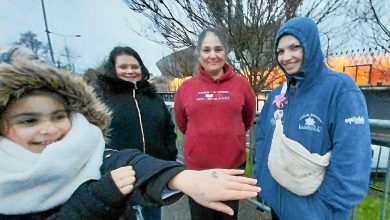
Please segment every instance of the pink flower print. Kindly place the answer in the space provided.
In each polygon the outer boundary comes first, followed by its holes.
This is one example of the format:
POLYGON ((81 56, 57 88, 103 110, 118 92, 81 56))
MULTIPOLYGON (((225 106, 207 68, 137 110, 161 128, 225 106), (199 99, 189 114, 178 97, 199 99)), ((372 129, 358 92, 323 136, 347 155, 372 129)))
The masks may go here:
POLYGON ((273 105, 276 106, 274 107, 280 110, 282 109, 288 104, 287 97, 285 97, 285 93, 282 93, 274 97, 273 105))

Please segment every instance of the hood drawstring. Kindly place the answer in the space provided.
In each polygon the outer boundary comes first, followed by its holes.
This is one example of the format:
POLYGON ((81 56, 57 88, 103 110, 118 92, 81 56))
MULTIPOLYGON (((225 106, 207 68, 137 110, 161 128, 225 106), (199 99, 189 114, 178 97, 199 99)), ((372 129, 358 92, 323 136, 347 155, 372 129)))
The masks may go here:
POLYGON ((294 87, 298 84, 297 83, 301 81, 301 83, 304 79, 304 74, 303 72, 299 72, 295 74, 289 74, 285 73, 286 77, 287 77, 288 85, 294 87))
POLYGON ((137 99, 136 98, 135 92, 137 88, 137 85, 135 84, 134 83, 133 96, 135 103, 138 114, 140 127, 141 131, 142 139, 143 153, 146 153, 145 141, 144 132, 142 121, 142 117, 140 111, 137 99))

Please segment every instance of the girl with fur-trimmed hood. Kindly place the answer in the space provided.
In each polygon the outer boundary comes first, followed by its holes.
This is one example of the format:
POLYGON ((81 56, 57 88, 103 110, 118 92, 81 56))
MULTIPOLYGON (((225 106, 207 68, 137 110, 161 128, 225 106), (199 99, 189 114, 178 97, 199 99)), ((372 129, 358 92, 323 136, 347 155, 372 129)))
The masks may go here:
POLYGON ((121 216, 132 219, 136 219, 131 206, 140 204, 144 206, 159 206, 172 203, 185 193, 204 205, 231 214, 232 210, 217 201, 251 197, 256 195, 259 190, 255 185, 255 180, 237 176, 242 171, 232 170, 217 170, 197 171, 185 170, 178 162, 157 160, 136 150, 113 151, 105 149, 104 135, 110 123, 110 114, 106 107, 97 100, 90 87, 77 77, 44 64, 16 60, 11 64, 0 64, 0 219, 117 219, 121 216))

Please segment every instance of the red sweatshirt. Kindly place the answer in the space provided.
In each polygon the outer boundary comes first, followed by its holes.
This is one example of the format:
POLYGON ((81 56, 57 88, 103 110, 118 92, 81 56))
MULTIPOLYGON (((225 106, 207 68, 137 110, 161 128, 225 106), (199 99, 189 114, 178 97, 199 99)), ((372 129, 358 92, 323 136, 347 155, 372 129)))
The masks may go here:
POLYGON ((237 168, 245 162, 246 158, 246 131, 252 126, 255 115, 255 95, 252 88, 246 79, 234 73, 231 65, 224 65, 224 74, 219 80, 213 80, 199 65, 197 76, 186 81, 182 85, 177 91, 174 104, 176 122, 179 128, 185 136, 184 141, 184 163, 188 168, 193 169, 226 168, 237 168))

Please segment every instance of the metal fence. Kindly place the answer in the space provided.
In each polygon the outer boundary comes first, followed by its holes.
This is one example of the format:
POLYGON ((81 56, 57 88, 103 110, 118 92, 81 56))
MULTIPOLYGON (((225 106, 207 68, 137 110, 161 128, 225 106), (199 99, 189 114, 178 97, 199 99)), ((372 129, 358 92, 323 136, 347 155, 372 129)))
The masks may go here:
POLYGON ((173 102, 174 100, 175 94, 177 93, 173 92, 160 92, 158 93, 164 101, 169 102, 173 102))
MULTIPOLYGON (((386 120, 370 119, 371 134, 372 144, 383 147, 387 148, 388 153, 383 155, 385 159, 387 156, 387 166, 384 175, 385 177, 383 181, 384 185, 383 189, 378 189, 374 186, 370 186, 370 189, 378 191, 382 193, 382 205, 381 209, 380 220, 386 220, 386 214, 388 203, 388 199, 390 179, 390 149, 389 151, 390 145, 390 120, 386 120)), ((377 161, 374 160, 373 162, 376 166, 372 173, 374 174, 374 177, 378 175, 380 171, 380 160, 382 157, 382 148, 380 148, 378 154, 377 161)), ((353 211, 351 219, 355 219, 355 214, 353 211)), ((371 176, 371 180, 373 179, 371 176)))
MULTIPOLYGON (((371 134, 373 150, 373 159, 372 164, 373 164, 370 182, 370 190, 375 191, 381 194, 381 199, 380 220, 385 220, 387 208, 389 202, 388 200, 390 180, 390 120, 386 120, 370 119, 371 134), (379 188, 375 186, 378 181, 383 183, 383 187, 379 188)), ((247 175, 253 176, 255 148, 255 125, 248 131, 247 136, 247 175)), ((178 160, 182 161, 183 149, 183 135, 176 126, 175 130, 177 134, 177 146, 179 153, 178 160)), ((256 199, 249 199, 250 202, 257 206, 259 210, 270 212, 270 209, 264 201, 260 197, 256 199)), ((166 102, 168 108, 173 116, 173 101, 174 95, 172 95, 170 101, 166 102)), ((354 208, 351 213, 350 220, 354 220, 359 217, 356 213, 356 209, 354 208)), ((390 219, 389 215, 387 219, 390 219)))

